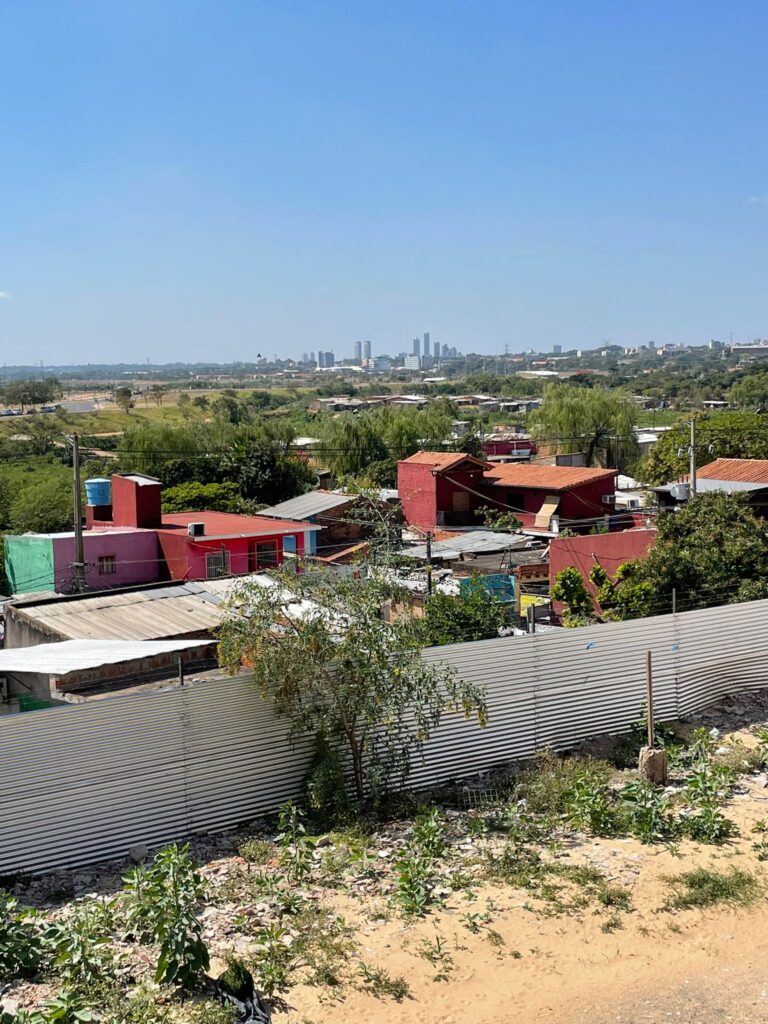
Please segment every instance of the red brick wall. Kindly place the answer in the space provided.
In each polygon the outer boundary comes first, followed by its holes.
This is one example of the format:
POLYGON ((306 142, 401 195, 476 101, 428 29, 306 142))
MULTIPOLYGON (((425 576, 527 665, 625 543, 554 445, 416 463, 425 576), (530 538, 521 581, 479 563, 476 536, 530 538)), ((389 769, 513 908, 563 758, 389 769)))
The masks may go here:
POLYGON ((401 462, 398 466, 398 490, 405 522, 409 525, 431 530, 435 526, 437 508, 436 497, 437 491, 436 480, 429 465, 401 462))

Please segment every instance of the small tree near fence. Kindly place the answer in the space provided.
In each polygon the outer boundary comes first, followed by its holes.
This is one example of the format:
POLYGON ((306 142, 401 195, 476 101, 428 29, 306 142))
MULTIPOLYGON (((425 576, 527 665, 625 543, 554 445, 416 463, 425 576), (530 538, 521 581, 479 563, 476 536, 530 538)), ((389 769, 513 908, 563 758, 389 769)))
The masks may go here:
POLYGON ((243 583, 230 601, 220 631, 219 659, 232 672, 244 663, 252 667, 261 692, 291 724, 293 735, 316 734, 347 751, 358 800, 381 793, 393 782, 402 782, 408 775, 412 761, 448 711, 456 711, 485 725, 486 707, 483 691, 459 679, 449 665, 428 663, 419 656, 419 630, 408 614, 388 623, 382 617, 382 605, 398 595, 385 581, 336 576, 332 571, 301 574, 280 573, 267 585, 243 583))

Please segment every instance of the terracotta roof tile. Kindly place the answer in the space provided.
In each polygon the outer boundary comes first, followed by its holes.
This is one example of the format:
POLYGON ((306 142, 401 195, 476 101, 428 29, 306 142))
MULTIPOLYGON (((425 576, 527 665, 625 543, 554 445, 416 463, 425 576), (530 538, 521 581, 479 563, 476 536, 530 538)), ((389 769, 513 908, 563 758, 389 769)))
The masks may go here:
POLYGON ((461 452, 438 452, 420 451, 406 459, 400 461, 409 464, 419 464, 431 466, 442 471, 453 468, 466 461, 472 463, 479 468, 487 467, 489 464, 461 452))

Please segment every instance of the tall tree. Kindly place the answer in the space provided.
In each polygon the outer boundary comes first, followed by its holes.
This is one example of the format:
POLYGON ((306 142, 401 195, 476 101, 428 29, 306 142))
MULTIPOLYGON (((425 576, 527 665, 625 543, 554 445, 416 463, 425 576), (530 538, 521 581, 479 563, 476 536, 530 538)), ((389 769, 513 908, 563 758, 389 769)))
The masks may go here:
POLYGON ((331 471, 338 477, 361 475, 369 465, 387 459, 389 455, 388 449, 374 419, 367 414, 359 415, 347 413, 330 419, 323 430, 322 456, 331 471))
POLYGON ((538 441, 552 444, 558 451, 568 453, 584 451, 588 466, 600 465, 624 468, 637 454, 637 444, 634 438, 633 429, 637 409, 632 400, 619 392, 600 387, 582 388, 557 382, 546 385, 542 406, 531 414, 529 421, 531 432, 538 441))
POLYGON ((219 656, 223 665, 235 672, 244 662, 251 666, 262 694, 290 724, 296 736, 318 736, 345 749, 351 763, 356 795, 361 800, 407 778, 413 757, 437 727, 446 711, 454 710, 485 723, 486 707, 483 693, 476 687, 460 680, 447 666, 423 661, 418 655, 420 645, 418 627, 408 616, 388 624, 380 614, 384 600, 392 596, 392 588, 379 581, 338 576, 332 573, 282 574, 275 586, 241 585, 230 603, 220 630, 219 656))

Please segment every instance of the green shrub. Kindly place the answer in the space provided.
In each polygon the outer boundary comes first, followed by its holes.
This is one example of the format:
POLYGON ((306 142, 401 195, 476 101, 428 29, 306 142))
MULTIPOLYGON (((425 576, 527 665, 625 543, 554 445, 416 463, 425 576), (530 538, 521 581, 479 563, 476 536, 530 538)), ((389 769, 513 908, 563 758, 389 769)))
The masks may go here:
POLYGON ((340 757, 323 734, 317 733, 315 740, 315 752, 305 784, 305 792, 307 805, 314 818, 326 826, 333 826, 347 819, 350 811, 350 802, 348 797, 346 781, 340 757))
POLYGON ((17 900, 4 891, 0 891, 0 978, 9 980, 34 977, 39 971, 44 961, 44 950, 39 920, 33 912, 21 910, 17 900))

